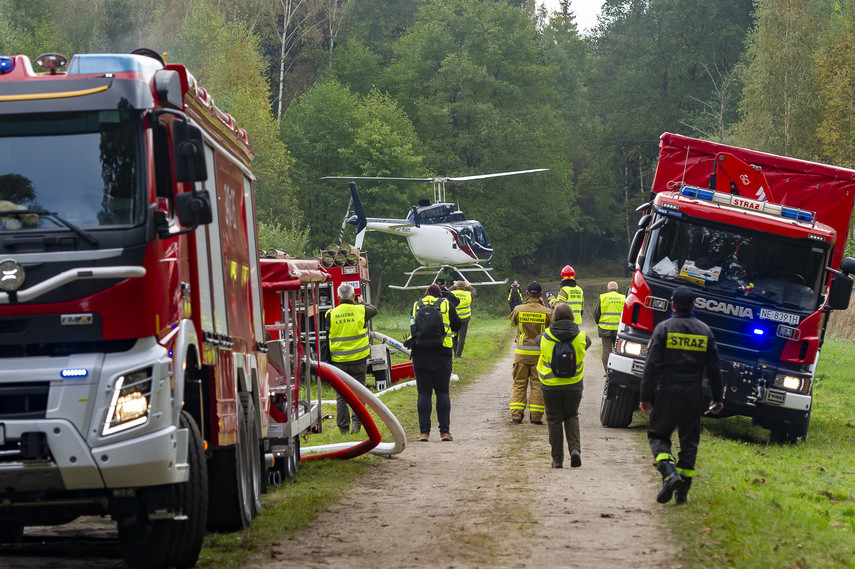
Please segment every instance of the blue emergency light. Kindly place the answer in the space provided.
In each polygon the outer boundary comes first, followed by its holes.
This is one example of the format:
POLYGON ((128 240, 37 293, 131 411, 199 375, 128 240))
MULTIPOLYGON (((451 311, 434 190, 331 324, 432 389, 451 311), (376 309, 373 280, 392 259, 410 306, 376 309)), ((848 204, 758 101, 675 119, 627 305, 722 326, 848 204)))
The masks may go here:
POLYGON ((68 369, 63 369, 60 373, 61 377, 65 378, 84 377, 88 375, 88 370, 84 368, 70 368, 68 369))
POLYGON ((765 333, 763 329, 759 328, 755 328, 754 327, 753 332, 756 336, 761 336, 765 333))
POLYGON ((0 56, 0 74, 5 74, 10 72, 14 70, 15 64, 14 59, 10 57, 4 56, 0 56))

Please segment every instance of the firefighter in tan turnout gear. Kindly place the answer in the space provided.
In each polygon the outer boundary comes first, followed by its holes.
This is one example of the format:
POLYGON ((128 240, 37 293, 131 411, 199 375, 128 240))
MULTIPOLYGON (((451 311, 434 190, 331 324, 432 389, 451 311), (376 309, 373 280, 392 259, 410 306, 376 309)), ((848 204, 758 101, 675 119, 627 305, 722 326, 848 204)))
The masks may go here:
POLYGON ((517 327, 517 332, 514 347, 515 353, 513 367, 513 387, 509 405, 511 414, 511 423, 518 424, 522 423, 526 407, 528 403, 530 421, 535 424, 543 424, 544 405, 537 371, 540 349, 536 342, 537 336, 543 333, 552 323, 552 311, 541 302, 542 286, 534 280, 527 286, 525 303, 515 307, 509 318, 510 324, 517 327))

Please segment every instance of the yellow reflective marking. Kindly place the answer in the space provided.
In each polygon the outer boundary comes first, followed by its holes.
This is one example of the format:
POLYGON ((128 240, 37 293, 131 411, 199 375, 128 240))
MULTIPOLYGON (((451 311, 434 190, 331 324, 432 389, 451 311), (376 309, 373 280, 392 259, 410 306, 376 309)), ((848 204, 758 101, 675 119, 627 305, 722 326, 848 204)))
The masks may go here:
POLYGON ((703 335, 668 333, 666 347, 670 349, 677 349, 691 351, 707 351, 707 337, 703 335))
POLYGON ((541 313, 519 312, 518 315, 518 321, 522 323, 540 323, 542 324, 546 322, 546 313, 541 313))
POLYGON ((109 85, 76 91, 70 91, 32 94, 10 95, 4 95, 0 96, 0 102, 53 99, 75 97, 88 95, 104 91, 108 89, 109 85))
POLYGON ((230 268, 230 275, 232 279, 232 280, 237 281, 238 275, 237 277, 238 268, 237 270, 238 265, 236 261, 231 261, 230 268))

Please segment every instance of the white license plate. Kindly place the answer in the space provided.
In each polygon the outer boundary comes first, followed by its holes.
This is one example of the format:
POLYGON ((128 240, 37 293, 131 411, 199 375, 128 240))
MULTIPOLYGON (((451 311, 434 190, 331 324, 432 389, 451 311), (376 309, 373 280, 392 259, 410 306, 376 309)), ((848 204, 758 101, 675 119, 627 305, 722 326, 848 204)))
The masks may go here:
POLYGON ((786 393, 781 391, 773 390, 769 390, 767 394, 766 403, 773 405, 784 405, 786 397, 786 393))
POLYGON ((645 366, 645 362, 642 360, 633 360, 631 370, 633 374, 638 376, 642 376, 644 371, 645 366))

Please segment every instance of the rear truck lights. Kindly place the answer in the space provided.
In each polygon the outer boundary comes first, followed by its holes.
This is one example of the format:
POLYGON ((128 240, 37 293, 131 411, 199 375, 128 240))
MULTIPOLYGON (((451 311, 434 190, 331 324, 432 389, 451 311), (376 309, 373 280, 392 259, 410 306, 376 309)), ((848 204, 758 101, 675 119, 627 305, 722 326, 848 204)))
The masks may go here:
POLYGON ((666 312, 670 309, 670 304, 667 299, 650 296, 646 297, 644 302, 645 306, 654 310, 666 312))
POLYGON ((617 340, 615 347, 616 352, 632 356, 639 357, 643 356, 646 357, 647 353, 647 345, 636 342, 625 340, 617 340))
POLYGON ((0 75, 12 72, 15 67, 15 63, 13 58, 5 56, 0 56, 0 75))
POLYGON ((112 389, 113 392, 102 431, 103 436, 111 435, 146 423, 149 415, 152 384, 152 366, 117 377, 112 389))
POLYGON ((811 384, 811 378, 805 378, 779 373, 777 373, 774 382, 774 386, 780 388, 792 391, 807 392, 810 390, 811 384))
POLYGON ((680 195, 685 197, 708 201, 721 204, 764 213, 771 215, 801 222, 812 223, 816 220, 816 214, 813 212, 763 201, 744 198, 738 195, 727 194, 690 186, 683 186, 680 190, 680 195))

